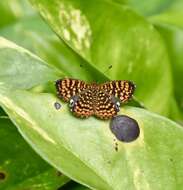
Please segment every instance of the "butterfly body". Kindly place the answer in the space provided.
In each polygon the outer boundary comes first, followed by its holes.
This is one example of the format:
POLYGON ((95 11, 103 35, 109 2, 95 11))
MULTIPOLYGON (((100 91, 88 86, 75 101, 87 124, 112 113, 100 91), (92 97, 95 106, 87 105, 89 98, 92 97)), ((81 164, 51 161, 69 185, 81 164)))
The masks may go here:
POLYGON ((88 117, 92 115, 94 115, 99 118, 104 119, 108 119, 116 115, 120 110, 120 104, 129 100, 131 97, 135 88, 134 84, 132 82, 128 81, 112 81, 101 84, 93 83, 87 84, 83 81, 74 79, 61 79, 56 82, 56 85, 58 96, 67 102, 70 102, 69 107, 70 105, 71 110, 76 116, 81 117, 88 117))

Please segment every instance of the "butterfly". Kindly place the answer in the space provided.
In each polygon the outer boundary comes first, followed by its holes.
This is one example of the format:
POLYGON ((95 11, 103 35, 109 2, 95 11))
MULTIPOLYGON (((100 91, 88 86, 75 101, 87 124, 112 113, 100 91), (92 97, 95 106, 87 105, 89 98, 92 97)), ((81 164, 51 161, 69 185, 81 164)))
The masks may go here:
POLYGON ((101 119, 109 119, 116 115, 120 111, 120 107, 121 103, 125 103, 131 98, 133 94, 135 89, 135 85, 133 82, 126 80, 119 80, 111 81, 104 83, 100 84, 94 83, 90 83, 88 84, 81 80, 74 79, 68 78, 63 78, 65 79, 60 79, 56 81, 56 86, 58 97, 69 103, 70 110, 75 114, 73 115, 83 118, 85 118, 93 115, 101 119))

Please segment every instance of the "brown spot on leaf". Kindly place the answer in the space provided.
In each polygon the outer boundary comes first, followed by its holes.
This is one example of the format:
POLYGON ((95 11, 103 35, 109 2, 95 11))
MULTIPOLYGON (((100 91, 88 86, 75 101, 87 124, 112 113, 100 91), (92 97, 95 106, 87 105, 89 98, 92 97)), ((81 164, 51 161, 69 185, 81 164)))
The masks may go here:
POLYGON ((2 181, 6 179, 6 173, 2 171, 0 171, 0 181, 2 181))
POLYGON ((59 171, 57 171, 56 174, 58 176, 62 176, 62 173, 59 171))

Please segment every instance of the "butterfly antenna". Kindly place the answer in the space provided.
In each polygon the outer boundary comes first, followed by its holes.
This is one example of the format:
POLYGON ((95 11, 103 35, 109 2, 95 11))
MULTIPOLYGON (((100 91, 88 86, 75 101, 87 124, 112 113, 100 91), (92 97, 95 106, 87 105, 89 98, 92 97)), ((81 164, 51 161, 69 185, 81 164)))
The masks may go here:
MULTIPOLYGON (((112 65, 108 66, 108 68, 103 72, 104 76, 112 67, 112 65)), ((96 83, 100 82, 96 80, 96 83)))
POLYGON ((112 65, 110 65, 104 72, 105 75, 112 67, 112 65))

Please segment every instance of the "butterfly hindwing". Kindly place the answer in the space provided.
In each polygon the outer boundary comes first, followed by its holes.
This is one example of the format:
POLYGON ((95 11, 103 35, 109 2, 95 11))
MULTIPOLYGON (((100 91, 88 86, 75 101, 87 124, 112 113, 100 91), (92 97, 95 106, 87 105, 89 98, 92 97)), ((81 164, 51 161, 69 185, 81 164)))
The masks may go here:
POLYGON ((94 105, 94 112, 95 116, 100 118, 103 119, 107 119, 111 118, 116 115, 119 110, 120 104, 118 100, 118 99, 113 96, 109 95, 109 94, 102 90, 99 90, 97 94, 96 95, 96 101, 94 105))
POLYGON ((70 102, 70 106, 71 110, 74 114, 75 115, 79 117, 88 117, 94 114, 93 110, 92 93, 88 88, 87 90, 85 90, 78 94, 72 97, 71 96, 70 102))
POLYGON ((105 83, 100 85, 100 89, 104 90, 111 95, 112 95, 119 98, 120 99, 122 103, 128 101, 132 96, 134 92, 135 88, 135 86, 133 82, 126 80, 115 80, 117 81, 113 81, 107 82, 105 83))
POLYGON ((57 92, 58 96, 64 100, 65 101, 69 101, 71 97, 79 93, 87 88, 87 84, 83 81, 75 79, 66 78, 64 79, 57 80, 55 85, 56 85, 57 92))

